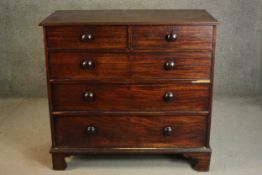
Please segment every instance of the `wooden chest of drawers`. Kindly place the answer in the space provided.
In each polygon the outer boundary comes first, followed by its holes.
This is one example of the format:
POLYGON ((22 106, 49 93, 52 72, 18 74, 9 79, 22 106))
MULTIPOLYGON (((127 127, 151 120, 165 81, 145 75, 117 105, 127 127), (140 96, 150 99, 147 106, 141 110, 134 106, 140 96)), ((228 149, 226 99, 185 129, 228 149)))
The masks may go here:
POLYGON ((214 57, 215 49, 215 38, 217 21, 204 10, 95 10, 93 11, 57 11, 40 23, 44 30, 44 41, 46 57, 46 66, 52 138, 52 145, 51 150, 54 170, 61 170, 66 168, 65 156, 79 154, 135 154, 140 153, 147 154, 181 154, 194 160, 194 169, 201 171, 208 171, 211 153, 209 142, 211 114, 214 57))

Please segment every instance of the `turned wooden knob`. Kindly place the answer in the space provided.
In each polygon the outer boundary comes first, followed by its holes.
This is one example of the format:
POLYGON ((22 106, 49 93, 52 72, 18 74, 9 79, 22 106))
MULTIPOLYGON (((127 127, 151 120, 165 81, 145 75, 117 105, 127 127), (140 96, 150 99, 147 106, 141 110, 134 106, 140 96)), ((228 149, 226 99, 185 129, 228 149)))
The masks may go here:
POLYGON ((95 99, 95 94, 92 92, 85 92, 83 95, 84 102, 85 101, 94 101, 95 99))
POLYGON ((163 128, 163 134, 166 135, 171 135, 173 132, 173 127, 171 126, 167 126, 163 128))
POLYGON ((169 61, 165 62, 164 66, 165 70, 169 71, 170 70, 174 69, 175 65, 175 62, 173 61, 169 61))
POLYGON ((174 33, 173 33, 166 35, 166 40, 169 42, 175 41, 177 37, 178 36, 174 33))
POLYGON ((93 35, 90 33, 85 33, 81 35, 81 40, 85 42, 90 41, 93 39, 93 35))
POLYGON ((94 126, 87 126, 86 131, 87 134, 95 134, 96 132, 96 127, 94 126))
POLYGON ((91 69, 95 67, 95 64, 90 60, 86 60, 82 61, 81 65, 83 69, 91 69))
POLYGON ((166 92, 163 97, 166 102, 168 102, 174 100, 175 96, 176 95, 172 92, 166 92))

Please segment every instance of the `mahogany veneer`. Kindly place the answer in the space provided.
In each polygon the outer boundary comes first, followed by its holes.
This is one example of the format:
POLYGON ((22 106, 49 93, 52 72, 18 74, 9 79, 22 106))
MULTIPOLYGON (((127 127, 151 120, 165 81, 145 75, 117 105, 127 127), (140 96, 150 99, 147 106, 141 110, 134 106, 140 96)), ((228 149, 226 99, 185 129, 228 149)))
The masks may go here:
POLYGON ((54 170, 62 170, 66 168, 65 157, 78 154, 181 154, 191 159, 195 160, 193 166, 197 171, 208 171, 210 162, 211 150, 209 143, 212 102, 213 71, 214 63, 216 27, 218 22, 204 10, 91 10, 87 11, 56 11, 39 24, 43 27, 46 58, 46 67, 50 116, 52 136, 52 144, 51 151, 54 170))
POLYGON ((150 111, 170 111, 174 110, 179 111, 208 111, 209 105, 209 86, 205 84, 176 83, 163 85, 102 85, 93 85, 78 83, 80 84, 69 84, 61 83, 52 85, 53 99, 53 109, 60 111, 70 111, 74 110, 79 111, 150 111), (83 96, 87 92, 92 92, 94 96, 93 99, 89 99, 85 100, 83 96), (168 101, 165 96, 168 92, 172 92, 174 97, 168 101))
POLYGON ((55 132, 58 146, 62 147, 91 148, 95 147, 98 148, 107 148, 114 147, 127 148, 146 147, 163 148, 171 147, 184 148, 201 147, 205 146, 207 118, 206 116, 156 116, 152 117, 144 116, 136 116, 130 115, 129 117, 121 116, 123 117, 105 116, 93 117, 73 116, 60 117, 58 118, 55 132), (95 126, 95 134, 88 132, 86 126, 95 126), (165 127, 171 127, 173 131, 170 131, 171 137, 165 131, 165 127))

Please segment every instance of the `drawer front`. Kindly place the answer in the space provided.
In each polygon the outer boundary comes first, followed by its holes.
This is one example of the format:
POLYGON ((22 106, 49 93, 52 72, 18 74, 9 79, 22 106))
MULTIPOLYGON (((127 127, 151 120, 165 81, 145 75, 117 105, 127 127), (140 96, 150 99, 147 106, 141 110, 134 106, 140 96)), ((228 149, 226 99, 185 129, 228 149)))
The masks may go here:
POLYGON ((98 80, 106 78, 121 78, 125 77, 129 75, 129 69, 128 56, 125 54, 102 54, 80 53, 53 52, 55 53, 50 53, 49 57, 50 69, 49 67, 50 73, 50 78, 75 79, 98 79, 98 80))
POLYGON ((211 57, 211 53, 176 53, 174 54, 139 54, 131 56, 132 63, 131 64, 131 72, 133 77, 140 78, 145 79, 143 78, 150 79, 209 79, 210 77, 211 57))
POLYGON ((210 78, 211 53, 186 53, 164 54, 134 54, 129 57, 127 54, 107 54, 105 53, 101 54, 62 52, 52 52, 49 54, 50 72, 50 77, 57 79, 92 79, 99 80, 109 78, 123 78, 130 77, 138 79, 206 79, 210 78))
POLYGON ((201 147, 205 145, 207 120, 206 116, 165 116, 153 117, 133 116, 111 117, 103 116, 93 117, 68 116, 64 117, 58 117, 55 123, 56 143, 58 147, 130 147, 169 147, 186 148, 201 147))
POLYGON ((104 85, 70 84, 55 84, 52 86, 53 92, 53 109, 56 111, 70 110, 81 111, 94 111, 98 110, 111 111, 115 111, 119 110, 126 111, 169 111, 208 111, 209 95, 209 84, 176 83, 175 84, 163 85, 104 85))
POLYGON ((132 42, 133 44, 133 48, 138 49, 212 49, 212 26, 134 26, 133 29, 133 38, 132 42))
POLYGON ((77 26, 71 27, 72 26, 64 27, 47 27, 47 47, 51 48, 86 49, 120 49, 127 48, 127 31, 126 27, 122 26, 77 26))

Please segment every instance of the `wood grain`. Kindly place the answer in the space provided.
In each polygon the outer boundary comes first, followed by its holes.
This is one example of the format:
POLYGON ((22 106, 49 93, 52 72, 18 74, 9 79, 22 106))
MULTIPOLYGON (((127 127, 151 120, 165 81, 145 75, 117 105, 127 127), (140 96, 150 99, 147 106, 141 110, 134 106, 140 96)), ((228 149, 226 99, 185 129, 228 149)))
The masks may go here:
POLYGON ((211 155, 211 152, 205 152, 207 153, 199 152, 197 153, 184 153, 184 155, 185 157, 193 159, 192 165, 195 170, 204 172, 209 171, 211 155))
POLYGON ((174 48, 183 49, 212 49, 212 26, 152 26, 154 27, 148 26, 134 26, 133 29, 133 49, 148 49, 153 48, 157 50, 162 49, 174 48), (166 39, 166 35, 173 33, 177 35, 177 39, 175 41, 169 42, 166 39))
POLYGON ((140 117, 132 116, 112 117, 102 116, 96 117, 88 116, 84 117, 74 116, 56 118, 56 129, 57 147, 95 147, 99 148, 101 147, 105 148, 110 147, 152 147, 157 148, 161 147, 184 148, 200 147, 204 146, 205 141, 206 123, 207 119, 206 116, 174 116, 176 117, 168 116, 146 117, 138 116, 140 117), (163 135, 163 128, 167 126, 173 126, 175 131, 170 135, 163 135), (91 125, 97 128, 95 134, 87 134, 85 131, 86 127, 91 125))
POLYGON ((79 25, 138 25, 145 24, 152 25, 167 24, 200 25, 215 25, 219 22, 213 17, 205 10, 172 10, 165 9, 153 10, 146 10, 141 10, 60 10, 56 11, 45 19, 38 25, 47 26, 57 26, 72 25, 70 26, 79 25))
POLYGON ((194 168, 198 171, 208 171, 210 162, 211 150, 209 143, 211 119, 216 30, 217 20, 204 10, 96 10, 82 11, 75 10, 71 11, 57 11, 40 23, 44 28, 44 40, 50 116, 50 120, 52 136, 52 152, 53 169, 62 170, 66 168, 65 156, 78 154, 182 154, 192 160, 194 168), (193 84, 192 80, 208 79, 210 83, 193 84), (82 62, 87 60, 92 69, 83 69, 82 62), (176 34, 172 41, 166 39, 169 34, 176 34), (173 100, 167 101, 162 97, 166 95, 173 100), (86 100, 82 97, 86 91, 86 100), (89 134, 85 133, 88 127, 89 134))
POLYGON ((65 158, 67 155, 68 154, 63 154, 59 153, 57 154, 53 153, 52 156, 53 169, 56 170, 62 170, 66 169, 67 165, 65 159, 65 158))
POLYGON ((206 84, 192 84, 176 83, 178 84, 160 85, 105 85, 101 86, 97 85, 79 84, 56 84, 52 86, 53 96, 53 107, 54 111, 66 111, 70 110, 81 111, 135 111, 163 111, 167 110, 172 111, 207 111, 209 104, 208 98, 209 94, 209 86, 206 84), (83 94, 86 92, 93 92, 95 95, 95 100, 90 102, 83 101, 83 94), (167 102, 163 99, 164 94, 169 91, 173 92, 175 96, 173 101, 167 102))
POLYGON ((100 26, 64 26, 66 27, 60 26, 62 27, 48 27, 47 30, 47 37, 48 39, 47 44, 48 48, 73 49, 122 49, 127 48, 127 28, 124 26, 106 26, 108 27, 100 26), (89 41, 81 41, 81 34, 82 36, 85 32, 92 34, 93 39, 89 41))
POLYGON ((110 54, 106 53, 102 54, 98 53, 86 53, 77 52, 79 53, 65 52, 52 52, 49 57, 50 69, 50 76, 55 79, 61 79, 84 80, 98 80, 103 79, 127 77, 129 74, 129 59, 127 54, 110 54), (94 64, 94 68, 90 69, 83 69, 81 63, 85 60, 89 60, 94 64))
POLYGON ((211 56, 209 52, 203 53, 188 52, 184 53, 164 53, 166 54, 161 53, 157 54, 157 53, 151 54, 153 53, 141 54, 132 54, 130 59, 131 61, 130 65, 131 73, 131 77, 137 79, 144 79, 142 80, 149 79, 209 79, 210 75, 211 56), (172 70, 166 70, 164 64, 169 61, 172 61, 176 64, 172 70))
POLYGON ((189 79, 209 79, 211 60, 211 53, 178 53, 140 54, 134 54, 110 53, 99 53, 77 52, 52 52, 49 54, 50 74, 51 78, 56 79, 88 80, 116 79, 124 77, 127 79, 189 79), (89 69, 82 69, 81 64, 85 59, 93 62, 95 68, 89 69), (169 61, 174 61, 175 65, 174 69, 167 71, 164 66, 164 64, 169 61))

